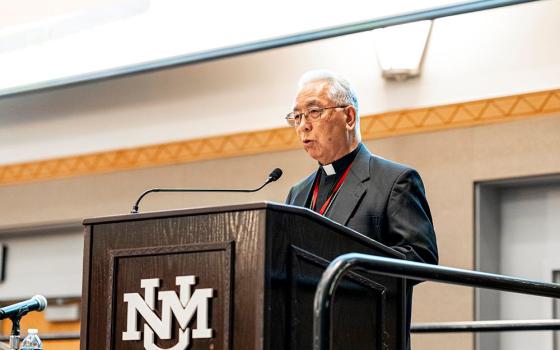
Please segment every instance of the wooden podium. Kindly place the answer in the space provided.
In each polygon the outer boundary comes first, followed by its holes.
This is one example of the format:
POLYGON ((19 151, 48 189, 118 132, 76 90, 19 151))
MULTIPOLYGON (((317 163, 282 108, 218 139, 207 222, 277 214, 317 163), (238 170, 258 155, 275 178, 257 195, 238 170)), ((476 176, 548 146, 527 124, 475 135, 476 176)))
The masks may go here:
MULTIPOLYGON (((312 307, 315 290, 323 270, 332 259, 344 253, 355 252, 402 258, 400 253, 306 209, 266 202, 240 205, 146 213, 88 219, 84 220, 85 234, 81 336, 81 350, 161 349, 250 350, 256 349, 307 350, 312 348, 312 307)), ((333 348, 343 350, 374 349, 403 349, 406 316, 405 297, 405 280, 398 278, 374 275, 361 271, 349 274, 340 285, 335 298, 332 324, 333 348)))

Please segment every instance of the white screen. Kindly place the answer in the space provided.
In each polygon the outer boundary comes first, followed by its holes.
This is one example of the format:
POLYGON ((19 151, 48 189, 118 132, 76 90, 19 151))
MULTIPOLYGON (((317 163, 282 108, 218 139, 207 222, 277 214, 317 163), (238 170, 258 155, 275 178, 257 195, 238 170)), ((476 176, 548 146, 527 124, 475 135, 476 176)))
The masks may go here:
POLYGON ((449 0, 411 1, 407 0, 365 1, 350 0, 344 1, 301 1, 289 0, 278 2, 250 1, 121 0, 110 3, 104 2, 94 8, 91 4, 81 9, 13 26, 0 27, 0 96, 20 92, 139 70, 154 62, 201 52, 336 26, 379 18, 397 14, 459 3, 449 0))

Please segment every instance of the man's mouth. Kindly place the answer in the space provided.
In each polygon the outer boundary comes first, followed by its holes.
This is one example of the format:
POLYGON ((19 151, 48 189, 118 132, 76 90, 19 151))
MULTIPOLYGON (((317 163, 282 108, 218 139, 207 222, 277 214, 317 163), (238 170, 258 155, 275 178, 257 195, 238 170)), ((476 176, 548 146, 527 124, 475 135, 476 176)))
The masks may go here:
POLYGON ((304 145, 305 143, 306 145, 311 143, 312 141, 313 143, 313 140, 305 139, 303 141, 304 145))

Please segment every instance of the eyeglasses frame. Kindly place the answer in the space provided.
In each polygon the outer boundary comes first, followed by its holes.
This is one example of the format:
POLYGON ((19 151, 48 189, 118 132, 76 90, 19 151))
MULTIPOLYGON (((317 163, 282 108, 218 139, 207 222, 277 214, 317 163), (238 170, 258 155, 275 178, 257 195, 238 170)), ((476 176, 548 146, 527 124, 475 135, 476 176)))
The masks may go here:
POLYGON ((313 118, 309 116, 310 110, 303 112, 299 113, 293 112, 288 113, 285 118, 288 125, 293 127, 297 127, 301 124, 303 119, 313 122, 321 119, 325 111, 327 110, 339 108, 345 108, 351 105, 337 105, 339 106, 334 106, 318 108, 314 108, 311 110, 319 112, 319 114, 317 117, 313 118), (299 123, 296 123, 296 118, 300 115, 300 119, 299 123))

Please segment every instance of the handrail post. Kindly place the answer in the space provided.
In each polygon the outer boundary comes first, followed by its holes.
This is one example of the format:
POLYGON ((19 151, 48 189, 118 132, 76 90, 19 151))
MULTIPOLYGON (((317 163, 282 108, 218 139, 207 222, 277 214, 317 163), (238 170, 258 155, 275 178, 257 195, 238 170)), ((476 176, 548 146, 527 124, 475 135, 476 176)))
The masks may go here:
POLYGON ((331 308, 335 291, 340 280, 348 270, 355 262, 351 257, 358 254, 347 254, 339 257, 332 261, 328 267, 324 272, 320 280, 315 294, 313 310, 314 315, 313 330, 313 350, 329 350, 330 346, 330 334, 331 308))

